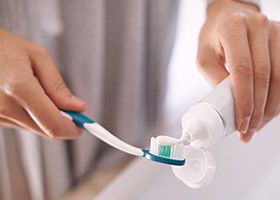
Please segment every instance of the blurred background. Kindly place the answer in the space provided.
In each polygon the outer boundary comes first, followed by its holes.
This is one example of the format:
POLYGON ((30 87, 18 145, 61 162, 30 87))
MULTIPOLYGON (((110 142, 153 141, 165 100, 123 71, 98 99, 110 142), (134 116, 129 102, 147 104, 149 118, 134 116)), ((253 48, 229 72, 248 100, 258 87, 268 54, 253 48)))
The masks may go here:
MULTIPOLYGON (((0 25, 5 29, 23 36, 47 48, 57 64, 67 84, 75 94, 89 103, 88 114, 122 139, 136 146, 148 146, 150 136, 164 134, 181 136, 181 117, 194 104, 206 95, 212 89, 197 70, 195 61, 199 31, 205 18, 206 1, 201 0, 191 1, 183 0, 179 1, 171 0, 85 0, 81 1, 71 0, 26 0, 21 2, 1 1, 0 25), (170 49, 175 39, 174 48, 170 49)), ((141 158, 134 158, 109 147, 91 135, 85 133, 77 141, 53 141, 45 140, 25 131, 1 130, 0 141, 0 200, 24 199, 47 200, 51 199, 68 200, 87 200, 91 199, 106 200, 175 199, 206 200, 280 200, 279 186, 280 172, 279 117, 266 126, 249 144, 242 144, 234 133, 210 148, 217 165, 217 173, 212 183, 202 189, 191 189, 174 176, 169 166, 153 163, 141 158)), ((273 6, 278 0, 266 0, 262 6, 263 12, 272 19, 280 19, 279 7, 273 6)))

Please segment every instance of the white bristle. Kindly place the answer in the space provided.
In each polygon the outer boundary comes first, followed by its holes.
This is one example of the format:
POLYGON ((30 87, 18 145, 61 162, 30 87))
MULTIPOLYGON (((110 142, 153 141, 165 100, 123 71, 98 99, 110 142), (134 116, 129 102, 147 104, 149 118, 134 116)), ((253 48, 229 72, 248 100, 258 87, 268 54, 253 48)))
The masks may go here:
POLYGON ((155 138, 153 137, 152 136, 150 143, 150 153, 154 154, 155 155, 159 155, 160 154, 159 150, 161 146, 169 146, 170 148, 170 158, 173 159, 183 160, 184 159, 183 154, 183 145, 181 141, 181 140, 167 136, 159 136, 155 138))

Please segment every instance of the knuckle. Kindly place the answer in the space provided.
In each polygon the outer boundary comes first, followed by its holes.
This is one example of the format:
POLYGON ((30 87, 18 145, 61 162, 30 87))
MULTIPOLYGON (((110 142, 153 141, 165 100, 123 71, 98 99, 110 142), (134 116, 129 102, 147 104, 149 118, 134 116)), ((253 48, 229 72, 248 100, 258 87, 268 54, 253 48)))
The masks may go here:
POLYGON ((231 25, 239 25, 244 23, 246 19, 246 17, 243 13, 239 12, 235 12, 233 13, 229 15, 227 15, 229 16, 225 18, 225 23, 226 21, 228 25, 229 22, 231 25))
POLYGON ((266 67, 262 67, 262 69, 261 67, 255 75, 255 80, 258 85, 263 86, 267 86, 269 84, 270 78, 270 73, 268 69, 266 67))
POLYGON ((262 27, 260 28, 268 26, 269 22, 269 20, 265 15, 261 14, 256 14, 258 15, 254 15, 253 20, 252 20, 254 24, 258 27, 262 27))
POLYGON ((239 12, 236 12, 229 14, 223 17, 223 18, 218 26, 217 30, 217 34, 220 35, 231 33, 233 31, 238 27, 243 26, 245 24, 246 16, 243 14, 239 12))
POLYGON ((49 53, 47 49, 41 46, 34 44, 33 49, 35 53, 39 56, 49 56, 49 53))
POLYGON ((249 78, 253 76, 253 70, 251 66, 251 64, 249 60, 250 59, 243 58, 245 59, 241 59, 235 66, 234 65, 232 69, 233 73, 237 74, 237 76, 245 76, 249 78))
POLYGON ((16 96, 20 95, 20 94, 22 90, 22 86, 23 84, 21 80, 12 79, 14 80, 10 81, 9 81, 5 84, 4 89, 5 93, 12 96, 16 96))

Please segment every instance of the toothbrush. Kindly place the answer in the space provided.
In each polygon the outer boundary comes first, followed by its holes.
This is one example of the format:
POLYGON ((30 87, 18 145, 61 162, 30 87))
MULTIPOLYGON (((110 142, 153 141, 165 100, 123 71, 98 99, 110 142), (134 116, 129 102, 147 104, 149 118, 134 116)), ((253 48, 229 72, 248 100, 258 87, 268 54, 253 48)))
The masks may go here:
POLYGON ((183 156, 182 144, 180 140, 166 136, 160 136, 156 138, 151 138, 151 150, 141 149, 126 143, 115 136, 99 124, 93 120, 81 113, 71 111, 61 110, 61 114, 65 117, 72 121, 79 127, 83 128, 87 130, 99 139, 111 146, 119 150, 132 155, 137 156, 144 157, 152 161, 170 165, 181 166, 185 165, 185 160, 183 156))
POLYGON ((183 131, 180 139, 170 137, 163 135, 151 138, 150 143, 150 150, 141 149, 126 143, 112 134, 107 130, 97 123, 81 113, 64 110, 60 112, 66 117, 74 122, 78 126, 88 130, 88 131, 107 144, 126 153, 136 156, 140 156, 152 161, 170 165, 175 176, 189 187, 194 188, 200 188, 210 183, 214 176, 216 171, 216 165, 213 156, 208 148, 219 141, 235 129, 234 116, 234 108, 233 97, 231 91, 231 86, 229 78, 227 78, 216 87, 214 91, 209 94, 201 101, 190 109, 182 118, 183 131))

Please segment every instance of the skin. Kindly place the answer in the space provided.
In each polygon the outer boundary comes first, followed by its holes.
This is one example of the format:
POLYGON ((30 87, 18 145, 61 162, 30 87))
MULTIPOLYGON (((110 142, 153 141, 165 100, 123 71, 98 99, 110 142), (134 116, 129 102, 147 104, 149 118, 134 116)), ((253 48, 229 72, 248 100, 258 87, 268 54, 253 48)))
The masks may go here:
POLYGON ((0 127, 9 127, 28 130, 46 138, 63 139, 73 139, 79 137, 82 132, 69 120, 64 118, 60 113, 58 108, 82 112, 85 108, 85 103, 81 100, 74 96, 66 86, 56 68, 56 67, 47 51, 43 48, 28 41, 20 37, 8 32, 0 30, 0 107, 0 127))
POLYGON ((239 132, 240 139, 244 142, 249 142, 256 131, 258 131, 276 116, 280 113, 280 58, 278 54, 280 51, 280 25, 278 22, 270 21, 266 16, 259 12, 259 8, 254 5, 230 0, 217 0, 208 7, 207 18, 201 30, 197 58, 198 67, 204 76, 208 79, 211 84, 216 85, 230 74, 235 102, 235 106, 236 126, 239 132))

